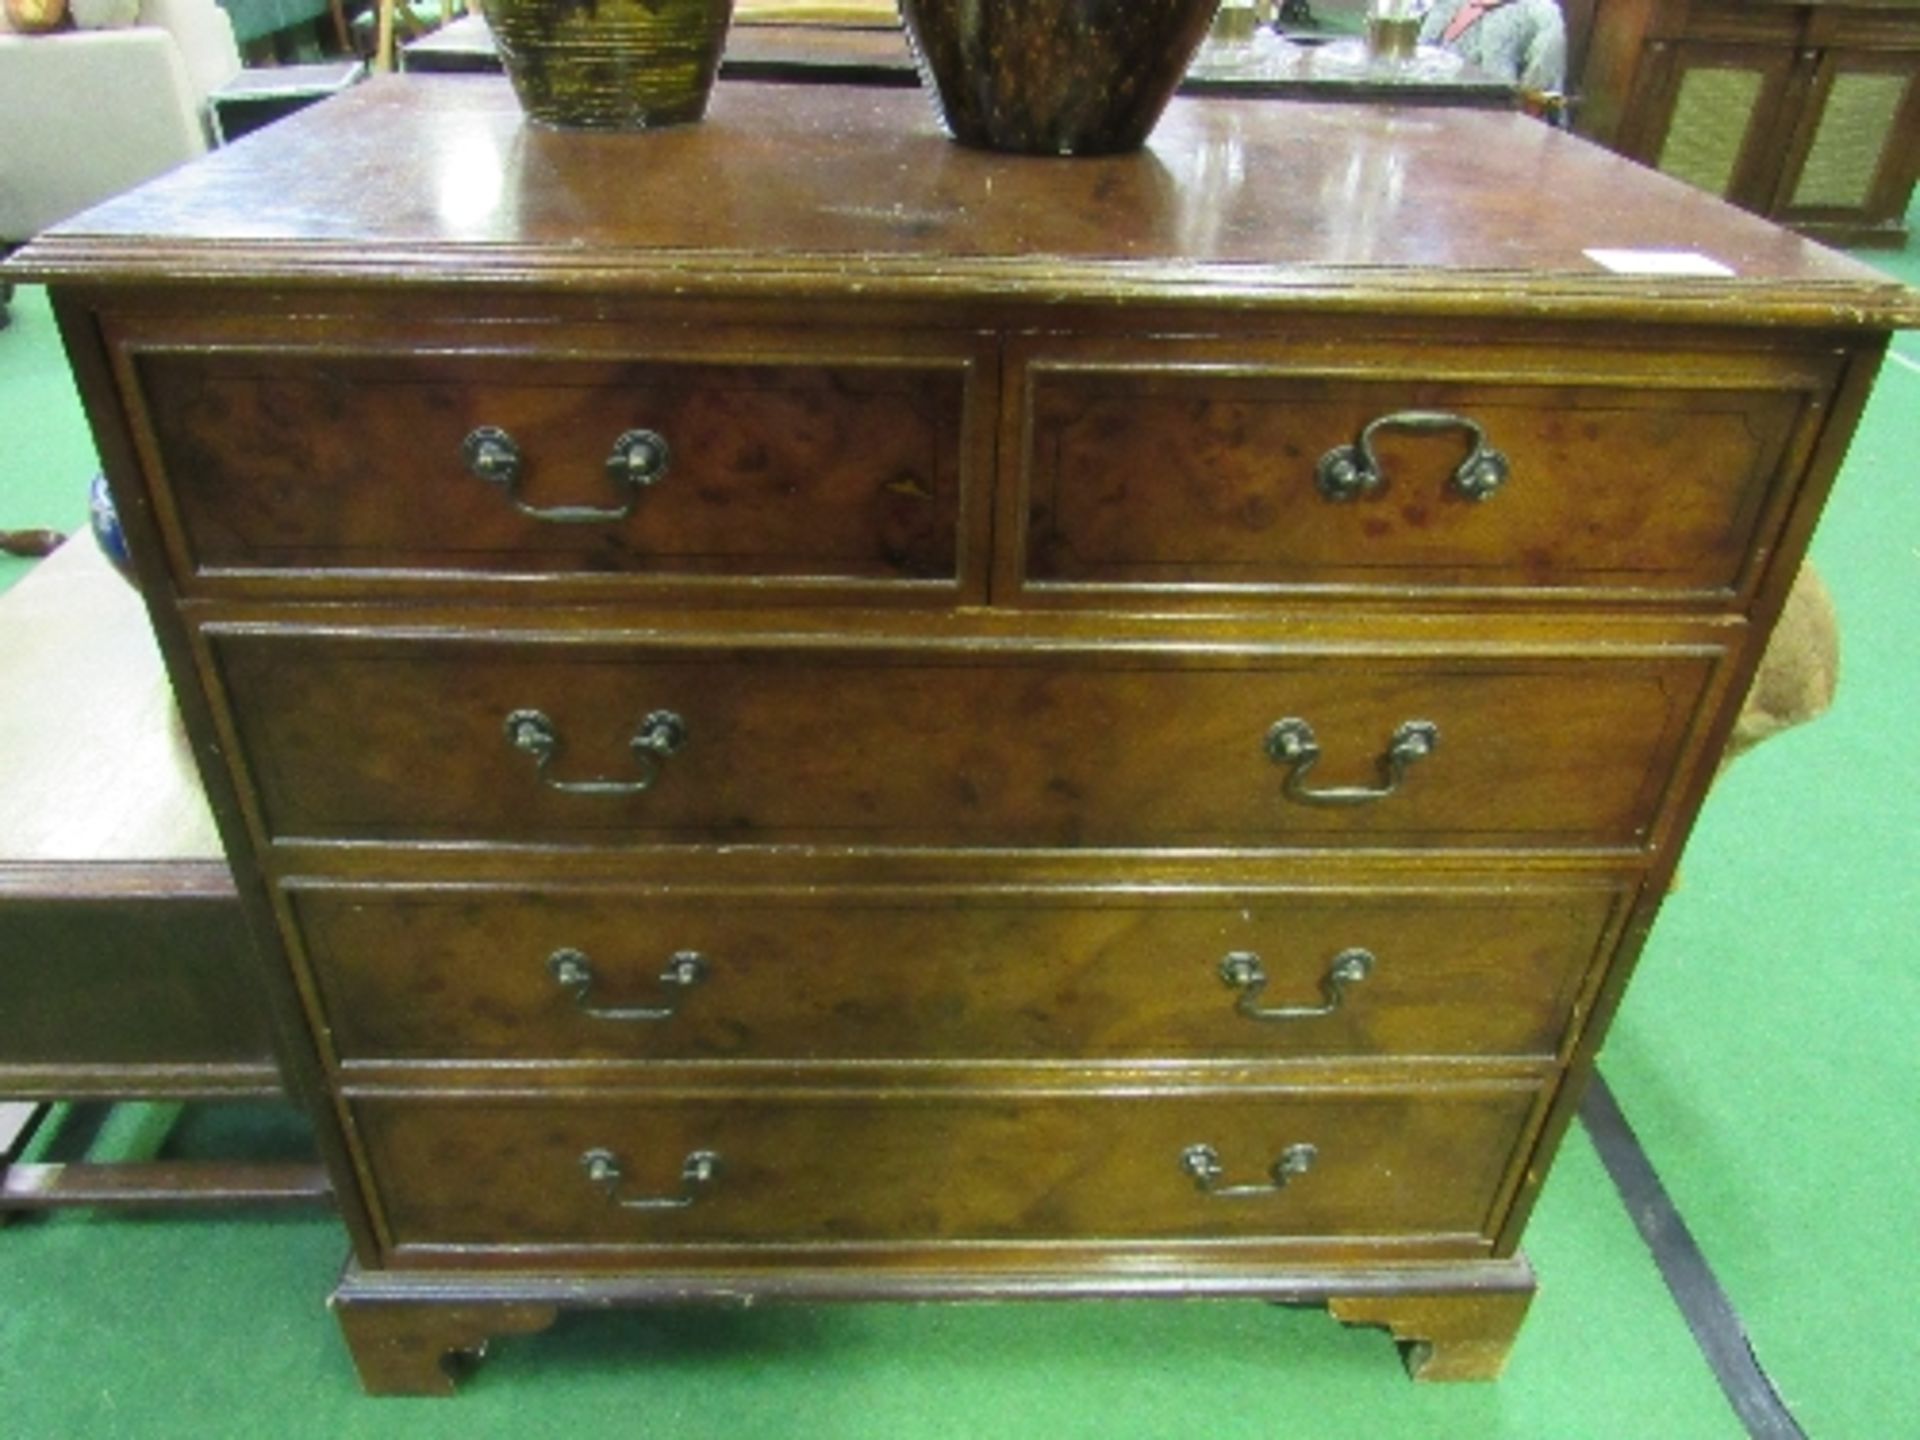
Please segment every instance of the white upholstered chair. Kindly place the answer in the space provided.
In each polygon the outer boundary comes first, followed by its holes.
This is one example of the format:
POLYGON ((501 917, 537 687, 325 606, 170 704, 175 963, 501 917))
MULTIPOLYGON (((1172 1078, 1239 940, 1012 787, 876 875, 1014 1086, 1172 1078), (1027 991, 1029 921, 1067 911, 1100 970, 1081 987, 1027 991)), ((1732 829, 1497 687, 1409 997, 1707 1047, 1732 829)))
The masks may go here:
POLYGON ((143 0, 137 24, 129 28, 62 32, 38 37, 0 32, 0 249, 25 240, 39 230, 202 153, 209 145, 208 96, 240 72, 241 62, 227 15, 213 0, 143 0))

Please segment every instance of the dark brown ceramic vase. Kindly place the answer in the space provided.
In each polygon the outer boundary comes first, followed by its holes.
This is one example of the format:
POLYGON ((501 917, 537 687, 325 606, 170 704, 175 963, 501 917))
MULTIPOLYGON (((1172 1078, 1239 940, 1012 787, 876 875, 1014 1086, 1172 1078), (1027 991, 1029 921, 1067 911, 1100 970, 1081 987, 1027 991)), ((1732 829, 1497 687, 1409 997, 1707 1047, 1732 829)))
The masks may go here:
POLYGON ((949 133, 960 143, 998 150, 1061 155, 1111 154, 1143 145, 1208 30, 1219 0, 898 0, 924 84, 934 96, 949 133))
POLYGON ((502 63, 525 112, 536 120, 568 128, 646 129, 696 121, 704 116, 730 23, 734 0, 482 0, 502 63))

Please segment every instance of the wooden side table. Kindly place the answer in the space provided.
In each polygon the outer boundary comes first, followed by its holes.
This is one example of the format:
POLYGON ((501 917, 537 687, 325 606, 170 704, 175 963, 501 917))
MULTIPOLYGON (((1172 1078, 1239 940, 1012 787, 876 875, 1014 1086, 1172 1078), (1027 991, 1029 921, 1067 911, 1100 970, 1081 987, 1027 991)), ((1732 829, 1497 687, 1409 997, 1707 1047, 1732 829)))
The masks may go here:
POLYGON ((21 1164, 14 1162, 43 1115, 43 1100, 69 1099, 233 1100, 284 1095, 235 894, 141 602, 84 536, 64 546, 0 600, 0 907, 0 1191, 0 1211, 78 1204, 320 1200, 330 1193, 323 1169, 315 1165, 215 1163, 21 1164))
POLYGON ((367 68, 363 61, 355 59, 247 69, 209 96, 209 108, 217 142, 226 145, 270 123, 341 92, 366 78, 367 68))

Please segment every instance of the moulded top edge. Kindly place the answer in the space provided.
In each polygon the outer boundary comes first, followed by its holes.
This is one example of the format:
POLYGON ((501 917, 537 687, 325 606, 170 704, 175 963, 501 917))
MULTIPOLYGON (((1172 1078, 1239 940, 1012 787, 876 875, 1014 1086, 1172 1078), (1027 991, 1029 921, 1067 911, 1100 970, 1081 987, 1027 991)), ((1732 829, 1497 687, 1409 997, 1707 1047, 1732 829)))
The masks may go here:
POLYGON ((1625 159, 1518 114, 1458 109, 1210 98, 1176 98, 1143 150, 1083 160, 1001 155, 956 146, 941 134, 924 97, 911 91, 723 82, 704 122, 642 134, 571 132, 528 125, 503 80, 399 75, 362 84, 55 227, 24 250, 12 273, 55 281, 401 285, 496 284, 672 294, 1074 302, 1356 307, 1394 305, 1467 314, 1573 313, 1879 328, 1920 320, 1920 298, 1890 277, 1625 159))

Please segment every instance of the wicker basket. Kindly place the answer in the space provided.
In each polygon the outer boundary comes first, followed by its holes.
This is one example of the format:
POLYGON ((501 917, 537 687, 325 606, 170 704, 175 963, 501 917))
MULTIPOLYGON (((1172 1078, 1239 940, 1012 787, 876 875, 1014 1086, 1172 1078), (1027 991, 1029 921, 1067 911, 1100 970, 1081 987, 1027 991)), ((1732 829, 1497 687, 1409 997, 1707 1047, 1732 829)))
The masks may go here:
POLYGON ((558 127, 645 129, 697 121, 704 115, 730 24, 734 0, 482 0, 503 66, 527 115, 558 127))

